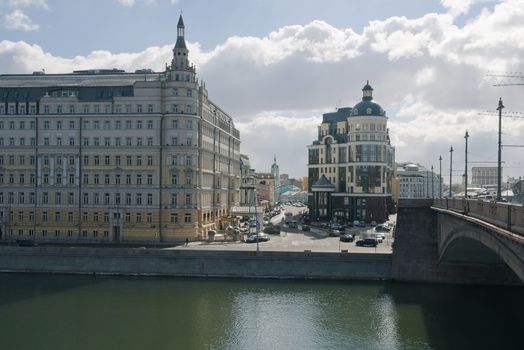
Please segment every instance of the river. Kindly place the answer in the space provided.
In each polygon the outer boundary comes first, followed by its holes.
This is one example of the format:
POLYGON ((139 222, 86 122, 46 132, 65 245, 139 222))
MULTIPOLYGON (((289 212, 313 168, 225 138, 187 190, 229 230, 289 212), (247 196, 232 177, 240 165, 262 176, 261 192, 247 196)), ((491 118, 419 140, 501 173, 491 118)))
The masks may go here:
POLYGON ((522 349, 522 333, 524 322, 524 288, 475 287, 405 284, 381 282, 246 280, 155 278, 128 278, 60 275, 0 274, 0 349, 10 350, 109 349, 252 349, 256 350, 319 349, 522 349))

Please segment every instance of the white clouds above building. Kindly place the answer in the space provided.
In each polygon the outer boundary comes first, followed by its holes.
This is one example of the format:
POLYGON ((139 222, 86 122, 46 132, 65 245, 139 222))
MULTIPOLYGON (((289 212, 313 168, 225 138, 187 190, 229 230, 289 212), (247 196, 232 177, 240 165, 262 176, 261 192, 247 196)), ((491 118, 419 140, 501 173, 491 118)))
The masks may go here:
MULTIPOLYGON (((495 109, 499 96, 503 97, 507 110, 524 111, 521 87, 494 87, 484 74, 489 71, 524 71, 524 39, 524 1, 510 0, 497 2, 468 0, 458 1, 441 0, 446 11, 410 18, 397 16, 371 21, 359 32, 352 29, 350 18, 346 28, 334 27, 325 21, 317 20, 304 24, 283 26, 263 36, 232 36, 210 50, 204 50, 199 43, 191 41, 191 30, 186 33, 191 61, 196 63, 199 77, 204 80, 212 93, 210 97, 234 117, 242 133, 242 153, 249 154, 253 166, 261 171, 269 169, 273 154, 277 154, 283 171, 294 177, 305 175, 307 158, 306 146, 314 139, 323 113, 333 111, 337 107, 352 106, 360 100, 362 87, 368 78, 373 87, 376 100, 386 109, 398 160, 412 160, 428 166, 436 163, 439 155, 446 156, 451 144, 457 149, 454 159, 460 163, 465 129, 470 133, 470 160, 489 161, 496 159, 496 118, 478 115, 482 111, 495 109), (459 21, 474 6, 484 7, 465 21, 459 21)), ((120 68, 129 71, 144 68, 163 70, 170 58, 175 36, 173 42, 147 48, 139 52, 115 52, 100 50, 73 57, 60 57, 40 46, 23 41, 0 41, 0 65, 5 73, 27 73, 44 68, 49 73, 95 68, 120 68)), ((518 143, 524 134, 524 121, 504 119, 504 138, 510 143, 518 143)), ((505 174, 521 176, 524 168, 516 151, 505 149, 504 156, 507 160, 505 174)), ((186 23, 186 28, 202 24, 186 23)), ((121 1, 133 5, 135 1, 121 1)))

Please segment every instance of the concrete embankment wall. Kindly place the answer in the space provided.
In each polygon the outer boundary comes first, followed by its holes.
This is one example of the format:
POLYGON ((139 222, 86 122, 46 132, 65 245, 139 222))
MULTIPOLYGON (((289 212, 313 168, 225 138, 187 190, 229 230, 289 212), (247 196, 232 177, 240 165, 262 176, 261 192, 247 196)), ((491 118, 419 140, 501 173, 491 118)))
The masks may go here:
POLYGON ((0 247, 0 272, 65 273, 170 276, 218 277, 245 278, 321 279, 362 280, 391 280, 391 254, 324 253, 308 252, 272 252, 216 251, 113 248, 59 247, 0 247))

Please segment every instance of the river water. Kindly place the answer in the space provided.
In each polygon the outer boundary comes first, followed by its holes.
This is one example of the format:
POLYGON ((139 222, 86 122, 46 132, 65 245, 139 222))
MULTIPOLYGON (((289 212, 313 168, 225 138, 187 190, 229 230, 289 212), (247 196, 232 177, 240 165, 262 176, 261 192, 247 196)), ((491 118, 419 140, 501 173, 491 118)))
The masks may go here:
POLYGON ((314 349, 522 349, 524 324, 524 288, 474 287, 358 282, 194 279, 156 278, 128 278, 52 275, 0 274, 0 350, 37 349, 41 350, 76 349, 253 349, 257 350, 314 349))

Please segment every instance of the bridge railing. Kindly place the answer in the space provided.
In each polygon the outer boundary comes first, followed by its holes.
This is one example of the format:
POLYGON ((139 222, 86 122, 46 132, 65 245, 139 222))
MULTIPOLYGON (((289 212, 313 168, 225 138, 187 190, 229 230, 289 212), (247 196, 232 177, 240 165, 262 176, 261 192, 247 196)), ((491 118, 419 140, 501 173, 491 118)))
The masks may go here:
POLYGON ((452 210, 458 212, 471 216, 505 229, 517 234, 524 236, 524 209, 523 205, 517 205, 508 203, 489 201, 478 199, 452 198, 439 198, 433 200, 433 206, 444 209, 452 210))

